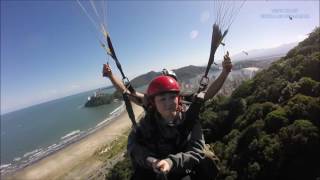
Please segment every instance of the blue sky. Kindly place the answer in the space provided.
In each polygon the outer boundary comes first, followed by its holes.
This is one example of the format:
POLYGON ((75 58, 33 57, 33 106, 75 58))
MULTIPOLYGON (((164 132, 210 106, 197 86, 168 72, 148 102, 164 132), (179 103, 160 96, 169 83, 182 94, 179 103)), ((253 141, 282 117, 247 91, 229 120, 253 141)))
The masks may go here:
MULTIPOLYGON (((101 77, 101 66, 108 60, 116 74, 119 74, 112 59, 107 57, 97 40, 101 35, 85 14, 75 0, 57 1, 1 1, 1 114, 50 100, 92 89, 105 86, 111 84, 108 80, 101 77)), ((98 10, 106 9, 106 18, 109 31, 118 57, 127 76, 131 79, 135 76, 152 70, 158 71, 165 67, 171 69, 189 65, 203 65, 207 63, 209 54, 214 12, 213 1, 107 1, 107 5, 98 0, 96 4, 98 10)), ((247 0, 231 27, 225 41, 225 48, 220 48, 216 55, 217 59, 221 58, 224 51, 229 50, 231 55, 246 50, 268 48, 287 43, 303 40, 319 23, 319 1, 253 1, 247 0), (288 15, 292 16, 293 20, 288 19, 288 15)), ((94 11, 90 3, 81 1, 92 17, 95 17, 94 11)), ((104 14, 99 10, 100 15, 104 14)))

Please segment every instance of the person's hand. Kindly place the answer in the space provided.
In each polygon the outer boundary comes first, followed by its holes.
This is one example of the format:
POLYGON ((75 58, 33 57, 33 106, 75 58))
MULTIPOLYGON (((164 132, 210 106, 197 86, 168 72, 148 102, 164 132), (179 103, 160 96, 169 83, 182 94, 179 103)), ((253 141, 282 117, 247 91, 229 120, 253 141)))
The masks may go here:
POLYGON ((110 77, 112 74, 112 72, 111 68, 108 63, 107 64, 103 64, 103 69, 102 74, 103 72, 103 77, 110 77))
POLYGON ((169 163, 165 160, 159 160, 161 161, 156 161, 153 165, 153 170, 157 173, 165 173, 165 174, 169 172, 171 169, 171 167, 169 163))
POLYGON ((154 169, 154 168, 156 165, 156 164, 159 160, 156 158, 150 156, 146 158, 146 161, 149 166, 154 169))
POLYGON ((224 61, 222 63, 223 70, 227 72, 231 72, 232 67, 232 63, 230 57, 229 56, 229 52, 227 51, 226 55, 224 57, 224 61))

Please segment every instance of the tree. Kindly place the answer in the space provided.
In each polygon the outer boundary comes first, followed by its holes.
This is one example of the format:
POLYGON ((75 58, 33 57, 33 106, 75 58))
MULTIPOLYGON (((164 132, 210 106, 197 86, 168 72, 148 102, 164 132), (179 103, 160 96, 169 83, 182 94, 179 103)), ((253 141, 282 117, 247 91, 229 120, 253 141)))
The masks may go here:
POLYGON ((248 81, 244 81, 236 90, 235 89, 231 96, 232 99, 240 98, 244 98, 250 95, 251 93, 252 95, 253 89, 253 81, 251 80, 246 80, 248 81))
POLYGON ((269 133, 274 133, 278 131, 278 130, 284 126, 286 126, 289 122, 287 118, 287 116, 285 110, 282 108, 280 107, 275 110, 267 114, 266 118, 265 119, 265 130, 269 133))
POLYGON ((129 180, 131 177, 133 173, 132 169, 133 169, 132 165, 131 164, 130 158, 126 155, 124 160, 120 161, 110 170, 108 174, 106 174, 105 179, 108 180, 129 180))
POLYGON ((279 177, 282 179, 315 179, 319 176, 320 146, 320 138, 319 129, 315 126, 308 120, 295 120, 294 123, 288 126, 281 129, 279 135, 281 143, 281 150, 279 164, 280 169, 280 173, 279 177))
POLYGON ((309 119, 313 122, 319 127, 320 107, 320 98, 314 98, 309 96, 301 95, 303 94, 298 94, 291 98, 284 108, 288 115, 289 120, 292 121, 296 119, 302 119, 304 118, 309 119))

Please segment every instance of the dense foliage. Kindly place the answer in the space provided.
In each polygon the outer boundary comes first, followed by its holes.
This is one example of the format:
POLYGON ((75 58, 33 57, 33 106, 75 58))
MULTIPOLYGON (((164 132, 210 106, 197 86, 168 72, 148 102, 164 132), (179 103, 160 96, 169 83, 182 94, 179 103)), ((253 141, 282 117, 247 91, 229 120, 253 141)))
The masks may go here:
POLYGON ((131 177, 133 172, 132 170, 133 168, 129 157, 126 155, 124 160, 117 163, 109 172, 106 176, 105 179, 108 180, 129 180, 131 177))
POLYGON ((203 109, 201 116, 203 127, 208 130, 205 135, 207 143, 210 143, 218 156, 221 160, 221 173, 217 179, 315 179, 320 177, 320 101, 320 30, 318 27, 306 40, 302 42, 288 53, 287 56, 272 64, 269 69, 264 70, 256 75, 253 79, 245 82, 236 89, 230 97, 218 97, 211 101, 206 103, 203 109))
MULTIPOLYGON (((221 161, 221 171, 217 179, 237 179, 313 179, 320 178, 320 54, 320 31, 318 27, 309 37, 289 52, 287 56, 274 63, 267 69, 260 72, 252 79, 245 82, 236 89, 230 97, 218 96, 204 105, 200 117, 205 133, 206 142, 210 144, 221 161)), ((127 159, 115 166, 108 176, 111 179, 128 179, 128 175, 131 173, 129 160, 127 159)))

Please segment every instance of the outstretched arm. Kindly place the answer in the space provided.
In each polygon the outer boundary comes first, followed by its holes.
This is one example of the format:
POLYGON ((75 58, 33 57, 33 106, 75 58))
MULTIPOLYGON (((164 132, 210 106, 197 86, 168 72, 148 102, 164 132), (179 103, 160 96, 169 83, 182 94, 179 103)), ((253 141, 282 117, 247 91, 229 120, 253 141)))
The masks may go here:
POLYGON ((217 79, 212 83, 211 83, 206 92, 204 98, 205 101, 209 99, 210 99, 216 95, 221 88, 229 74, 231 72, 232 66, 231 60, 229 56, 229 52, 227 52, 227 53, 224 57, 224 61, 222 63, 223 69, 221 73, 217 79))
POLYGON ((110 64, 104 64, 103 67, 103 77, 108 77, 114 86, 118 91, 123 92, 127 90, 125 86, 124 85, 121 80, 120 80, 115 76, 113 74, 110 66, 108 65, 110 64))
POLYGON ((122 81, 115 76, 114 75, 112 72, 111 67, 110 68, 109 64, 104 64, 103 67, 103 75, 104 77, 108 77, 116 89, 122 93, 127 92, 129 95, 130 100, 137 104, 138 105, 142 106, 143 104, 142 105, 144 98, 144 94, 137 92, 136 92, 133 94, 132 95, 129 91, 122 82, 122 81))

